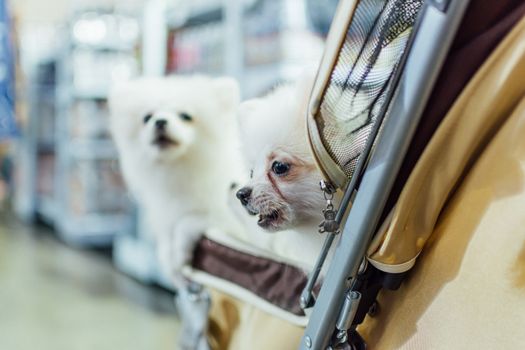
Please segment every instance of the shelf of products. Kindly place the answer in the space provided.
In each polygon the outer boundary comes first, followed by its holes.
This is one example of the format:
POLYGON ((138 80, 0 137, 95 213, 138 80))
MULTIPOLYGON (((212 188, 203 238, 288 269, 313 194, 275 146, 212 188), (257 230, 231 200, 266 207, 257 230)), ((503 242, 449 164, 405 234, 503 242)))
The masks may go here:
POLYGON ((215 21, 210 23, 187 27, 170 31, 168 38, 168 48, 167 73, 175 73, 206 72, 209 74, 220 74, 224 68, 224 56, 223 52, 224 48, 223 37, 223 25, 220 21, 215 21))
POLYGON ((56 60, 52 57, 46 57, 38 61, 26 75, 26 83, 27 89, 24 97, 27 102, 27 109, 28 117, 22 130, 22 136, 17 142, 17 164, 15 174, 16 181, 15 202, 15 210, 20 217, 31 222, 37 214, 48 223, 52 223, 55 211, 54 198, 55 148, 55 118, 56 110, 55 105, 56 93, 56 60))
POLYGON ((112 10, 96 9, 77 11, 61 34, 61 44, 52 55, 31 65, 28 81, 30 87, 28 124, 23 135, 21 149, 25 160, 20 170, 22 179, 20 187, 24 192, 19 213, 23 218, 31 220, 36 217, 53 226, 60 237, 71 244, 85 246, 106 246, 112 244, 116 235, 133 229, 132 205, 119 170, 117 153, 110 136, 107 97, 110 84, 137 76, 140 72, 140 22, 133 16, 116 13, 112 10))
POLYGON ((256 96, 266 92, 277 83, 295 78, 302 70, 296 68, 318 63, 322 53, 324 33, 317 31, 312 24, 307 9, 308 2, 303 0, 283 0, 277 1, 258 0, 239 2, 240 10, 230 3, 224 4, 218 15, 210 15, 217 12, 217 2, 211 1, 205 6, 206 1, 200 1, 200 7, 189 5, 179 5, 169 13, 179 14, 168 18, 168 33, 166 74, 201 72, 214 75, 234 75, 240 80, 243 97, 247 98, 256 96), (232 67, 231 62, 238 62, 237 66, 232 67), (238 33, 237 37, 226 34, 238 33))
POLYGON ((132 78, 140 73, 139 58, 140 31, 138 19, 131 16, 104 10, 89 10, 79 12, 71 19, 63 52, 60 60, 57 85, 57 160, 55 181, 56 185, 56 202, 60 215, 55 222, 57 230, 64 240, 77 245, 112 245, 115 235, 132 230, 131 204, 118 165, 118 155, 109 133, 109 118, 106 98, 111 84, 132 78))

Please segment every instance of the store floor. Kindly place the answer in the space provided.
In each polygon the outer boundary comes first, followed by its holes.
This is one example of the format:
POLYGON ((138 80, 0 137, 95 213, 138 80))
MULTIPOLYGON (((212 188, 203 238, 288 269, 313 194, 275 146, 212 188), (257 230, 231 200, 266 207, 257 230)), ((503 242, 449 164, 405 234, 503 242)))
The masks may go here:
POLYGON ((121 274, 114 269, 107 254, 70 248, 60 242, 45 228, 32 228, 21 224, 0 213, 0 350, 99 350, 112 349, 140 350, 175 349, 179 326, 174 314, 172 295, 164 290, 145 286, 121 274))

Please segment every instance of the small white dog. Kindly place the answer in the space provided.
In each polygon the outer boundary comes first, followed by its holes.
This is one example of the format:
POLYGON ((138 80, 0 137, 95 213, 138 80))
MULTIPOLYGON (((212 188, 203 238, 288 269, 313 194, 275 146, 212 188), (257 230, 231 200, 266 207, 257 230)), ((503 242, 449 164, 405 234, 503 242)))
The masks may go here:
POLYGON ((250 215, 258 215, 258 225, 268 231, 274 232, 306 225, 312 232, 316 231, 315 226, 320 222, 326 202, 319 188, 319 182, 322 176, 316 165, 308 143, 305 116, 312 81, 309 77, 290 84, 280 86, 263 98, 252 99, 242 103, 239 109, 240 135, 246 162, 250 170, 250 181, 235 194, 250 215))
POLYGON ((238 84, 231 78, 191 77, 143 78, 114 87, 110 97, 111 119, 111 130, 119 152, 123 174, 130 190, 145 213, 147 224, 156 236, 160 261, 164 271, 174 278, 176 283, 180 282, 180 270, 191 256, 196 242, 207 228, 213 214, 213 224, 227 230, 230 224, 227 203, 227 194, 233 178, 237 178, 238 162, 231 154, 235 147, 235 116, 239 101, 238 84))

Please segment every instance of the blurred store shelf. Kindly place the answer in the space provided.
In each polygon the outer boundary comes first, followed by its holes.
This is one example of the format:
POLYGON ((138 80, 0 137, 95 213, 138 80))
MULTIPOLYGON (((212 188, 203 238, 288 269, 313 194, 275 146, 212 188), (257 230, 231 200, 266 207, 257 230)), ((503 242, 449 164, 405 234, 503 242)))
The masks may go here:
POLYGON ((108 95, 108 89, 106 88, 92 88, 88 89, 85 88, 81 89, 75 89, 73 93, 73 98, 81 100, 103 100, 107 99, 108 95))
POLYGON ((65 242, 75 246, 86 247, 84 246, 95 247, 104 247, 111 246, 116 237, 124 232, 131 230, 131 222, 128 215, 98 214, 85 215, 75 218, 70 218, 60 221, 58 228, 59 235, 65 242))
POLYGON ((199 1, 199 6, 189 2, 175 5, 167 10, 168 45, 166 63, 166 72, 180 74, 199 72, 215 75, 230 75, 238 78, 244 98, 250 98, 266 92, 277 83, 294 79, 302 72, 301 67, 318 63, 323 49, 323 33, 316 32, 311 23, 307 9, 307 0, 285 0, 275 1, 255 0, 226 2, 208 1, 199 1))
POLYGON ((57 206, 55 200, 51 196, 47 195, 38 195, 36 201, 36 211, 43 221, 52 226, 57 215, 57 206))
POLYGON ((33 58, 27 72, 28 81, 29 119, 19 149, 23 160, 18 169, 21 184, 17 207, 20 217, 30 221, 38 218, 53 226, 60 237, 66 242, 76 246, 111 246, 115 236, 133 230, 132 206, 119 171, 117 153, 109 134, 109 118, 106 99, 110 85, 116 81, 128 79, 139 74, 140 21, 132 16, 103 9, 86 9, 73 12, 70 22, 60 30, 50 32, 59 43, 54 51, 49 52, 41 59, 33 58))
POLYGON ((325 14, 310 8, 322 6, 310 0, 197 0, 181 2, 147 1, 137 12, 119 12, 118 8, 74 8, 64 26, 28 33, 22 52, 26 66, 27 89, 19 96, 27 99, 29 116, 19 147, 16 209, 20 217, 30 221, 37 217, 53 227, 61 239, 70 244, 85 247, 113 245, 115 266, 122 271, 145 283, 154 283, 170 288, 171 284, 160 271, 149 229, 140 219, 128 194, 119 170, 117 153, 109 135, 107 98, 111 84, 142 75, 192 74, 227 75, 237 78, 244 98, 251 98, 265 93, 278 83, 293 79, 300 75, 304 66, 317 63, 322 51, 324 32, 317 30, 315 23, 330 23, 325 14), (44 54, 38 55, 37 47, 44 54))
MULTIPOLYGON (((76 140, 70 142, 70 147, 69 151, 72 157, 79 159, 89 159, 93 160, 98 159, 108 159, 117 161, 118 154, 113 142, 109 140, 76 140)), ((117 163, 114 167, 118 168, 117 163)))

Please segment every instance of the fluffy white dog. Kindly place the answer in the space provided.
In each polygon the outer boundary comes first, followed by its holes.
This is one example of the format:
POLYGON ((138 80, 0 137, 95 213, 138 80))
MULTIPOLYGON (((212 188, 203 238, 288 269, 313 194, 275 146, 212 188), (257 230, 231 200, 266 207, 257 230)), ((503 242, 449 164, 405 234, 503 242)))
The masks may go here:
POLYGON ((315 226, 320 222, 326 202, 319 188, 319 182, 322 176, 316 165, 308 143, 305 117, 312 79, 306 78, 293 83, 281 86, 263 98, 252 99, 242 103, 239 109, 240 132, 244 155, 250 171, 250 179, 246 185, 237 191, 237 197, 250 215, 258 215, 258 225, 268 231, 277 231, 304 226, 310 227, 310 231, 316 232, 315 226))
POLYGON ((228 230, 232 224, 226 201, 231 179, 237 177, 239 161, 232 156, 235 146, 235 116, 239 101, 239 93, 236 81, 228 78, 210 78, 202 76, 191 77, 143 78, 114 87, 110 97, 111 119, 111 130, 119 152, 122 171, 129 188, 144 212, 148 226, 156 236, 162 268, 178 282, 180 269, 192 255, 194 244, 213 220, 213 225, 228 230))

